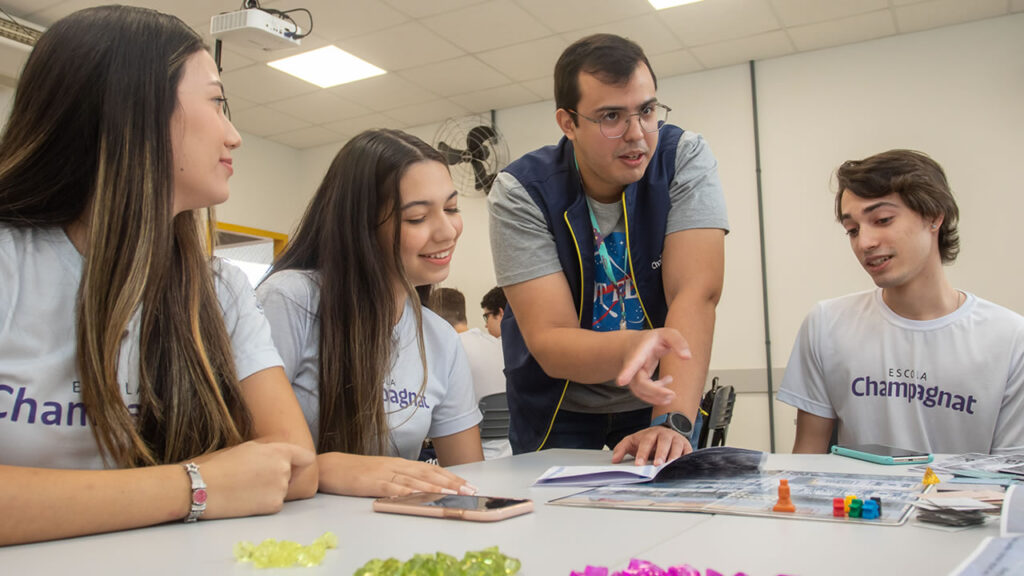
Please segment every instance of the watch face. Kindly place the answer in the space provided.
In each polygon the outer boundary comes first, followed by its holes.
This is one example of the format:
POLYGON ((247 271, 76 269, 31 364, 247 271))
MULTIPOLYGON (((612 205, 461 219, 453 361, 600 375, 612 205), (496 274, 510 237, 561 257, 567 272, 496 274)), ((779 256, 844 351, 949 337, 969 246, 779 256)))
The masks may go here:
POLYGON ((692 425, 687 417, 680 413, 671 413, 669 416, 669 423, 672 428, 682 434, 686 435, 690 433, 692 429, 692 425))

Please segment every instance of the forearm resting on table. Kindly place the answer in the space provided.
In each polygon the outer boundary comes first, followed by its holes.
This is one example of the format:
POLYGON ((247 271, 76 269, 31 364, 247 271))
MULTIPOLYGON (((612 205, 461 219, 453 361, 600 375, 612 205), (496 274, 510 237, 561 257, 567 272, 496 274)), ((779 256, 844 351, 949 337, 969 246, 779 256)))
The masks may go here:
POLYGON ((191 499, 190 482, 186 473, 179 464, 141 468, 97 471, 89 470, 65 470, 0 466, 0 507, 3 517, 0 527, 0 545, 16 544, 136 528, 184 519, 188 515, 191 499))

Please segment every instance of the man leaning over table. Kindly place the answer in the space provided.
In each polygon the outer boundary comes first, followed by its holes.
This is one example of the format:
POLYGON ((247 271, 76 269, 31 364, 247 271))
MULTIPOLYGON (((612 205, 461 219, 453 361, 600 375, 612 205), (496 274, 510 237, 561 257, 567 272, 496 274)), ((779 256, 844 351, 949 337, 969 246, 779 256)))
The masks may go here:
POLYGON ((556 122, 565 135, 560 142, 525 155, 500 173, 490 194, 491 241, 497 277, 510 303, 502 327, 513 450, 518 453, 552 447, 601 449, 614 446, 613 462, 633 453, 637 464, 660 463, 692 450, 690 440, 708 367, 717 305, 722 288, 724 237, 728 224, 715 158, 701 136, 664 123, 670 109, 658 101, 656 77, 642 49, 632 41, 607 33, 581 38, 564 51, 555 67, 556 122))
POLYGON ((817 303, 800 328, 777 399, 799 408, 794 453, 826 453, 834 426, 841 444, 876 443, 935 453, 1003 453, 1024 449, 1024 319, 1019 314, 951 286, 942 265, 954 263, 959 251, 958 209, 942 167, 924 153, 894 149, 859 161, 847 161, 837 170, 836 218, 846 230, 854 254, 878 288, 817 303))

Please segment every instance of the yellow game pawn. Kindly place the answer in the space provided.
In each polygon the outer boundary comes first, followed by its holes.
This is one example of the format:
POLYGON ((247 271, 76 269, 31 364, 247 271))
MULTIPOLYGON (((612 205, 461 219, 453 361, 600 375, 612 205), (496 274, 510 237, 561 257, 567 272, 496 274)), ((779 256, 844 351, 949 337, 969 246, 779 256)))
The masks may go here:
POLYGON ((940 479, 938 477, 930 467, 926 467, 926 470, 922 482, 926 486, 928 486, 940 483, 940 479))

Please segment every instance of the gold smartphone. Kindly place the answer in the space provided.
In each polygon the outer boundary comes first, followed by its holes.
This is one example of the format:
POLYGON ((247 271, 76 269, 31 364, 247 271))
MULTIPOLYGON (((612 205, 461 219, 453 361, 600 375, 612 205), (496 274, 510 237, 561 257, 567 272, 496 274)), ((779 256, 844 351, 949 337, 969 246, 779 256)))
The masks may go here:
POLYGON ((373 503, 373 509, 377 512, 423 516, 482 522, 493 522, 532 512, 533 504, 531 500, 481 496, 452 495, 433 493, 414 493, 409 495, 376 499, 373 503))

